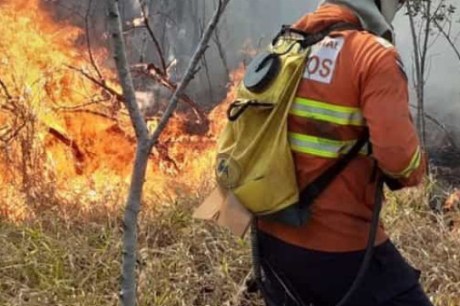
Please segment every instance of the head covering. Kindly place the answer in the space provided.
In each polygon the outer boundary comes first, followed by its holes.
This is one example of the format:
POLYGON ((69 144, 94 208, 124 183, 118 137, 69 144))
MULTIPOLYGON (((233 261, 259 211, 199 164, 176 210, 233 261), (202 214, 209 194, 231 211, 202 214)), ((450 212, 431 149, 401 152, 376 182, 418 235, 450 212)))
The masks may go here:
POLYGON ((366 30, 375 34, 393 41, 393 28, 391 25, 381 12, 375 2, 375 0, 323 0, 321 5, 326 3, 346 6, 355 12, 361 23, 362 27, 366 30))
POLYGON ((395 16, 399 9, 403 7, 405 1, 399 0, 387 0, 383 1, 379 0, 376 0, 380 9, 380 10, 387 21, 391 24, 393 21, 395 16))

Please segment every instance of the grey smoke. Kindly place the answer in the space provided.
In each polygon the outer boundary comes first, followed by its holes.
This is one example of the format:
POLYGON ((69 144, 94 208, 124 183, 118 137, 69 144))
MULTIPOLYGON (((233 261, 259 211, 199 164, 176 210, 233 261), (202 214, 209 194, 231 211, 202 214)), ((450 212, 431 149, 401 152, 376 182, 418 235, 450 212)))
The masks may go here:
MULTIPOLYGON (((251 48, 263 48, 283 24, 291 24, 304 14, 313 11, 317 6, 319 1, 295 0, 233 0, 227 11, 226 16, 219 26, 219 36, 224 48, 229 69, 233 70, 243 61, 251 60, 242 49, 249 43, 251 48)), ((199 33, 204 23, 210 16, 215 6, 215 0, 151 0, 150 12, 153 13, 152 22, 157 36, 165 45, 165 55, 168 60, 177 59, 177 65, 172 76, 178 79, 193 51, 194 46, 199 39, 199 33)), ((458 119, 460 112, 460 82, 458 78, 460 70, 460 63, 442 37, 430 49, 430 68, 426 88, 426 98, 427 110, 450 128, 460 132, 458 119)), ((206 62, 209 69, 207 74, 204 65, 189 89, 188 93, 204 107, 209 108, 224 98, 228 79, 216 46, 212 44, 206 56, 206 62)), ((394 23, 397 35, 397 44, 410 78, 413 64, 412 49, 408 18, 400 13, 394 23)), ((146 38, 144 31, 136 30, 129 40, 131 62, 138 63, 142 53, 146 53, 145 62, 153 61, 159 63, 152 45, 146 38)), ((47 2, 56 12, 57 18, 71 20, 81 26, 83 25, 81 18, 76 18, 69 8, 76 12, 84 12, 89 0, 56 0, 47 2)), ((99 38, 104 31, 105 1, 93 0, 94 9, 92 13, 93 39, 96 43, 108 44, 99 38)), ((138 0, 121 1, 125 20, 129 21, 139 16, 138 0)), ((142 92, 152 89, 149 84, 138 84, 142 92)), ((162 90, 159 99, 168 99, 168 93, 162 90)), ((454 24, 453 32, 460 33, 460 24, 454 24)), ((415 96, 412 90, 410 99, 415 102, 415 96)), ((460 49, 460 38, 457 43, 460 49)))
MULTIPOLYGON (((451 131, 457 140, 457 144, 460 146, 460 62, 444 38, 440 37, 430 49, 429 60, 429 74, 426 85, 426 106, 427 112, 435 117, 451 131)), ((246 22, 238 26, 243 28, 233 32, 246 34, 256 39, 260 37, 270 38, 279 28, 281 24, 291 24, 304 14, 314 10, 320 1, 292 0, 279 1, 273 0, 234 0, 232 10, 227 18, 227 22, 230 22, 247 9, 244 18, 248 18, 254 26, 246 22), (244 10, 239 9, 240 5, 244 10)), ((413 57, 413 50, 408 17, 401 11, 394 22, 397 40, 396 45, 405 64, 410 79, 412 79, 413 57)), ((428 122, 431 144, 436 144, 443 140, 442 133, 438 127, 428 122)), ((460 33, 460 22, 452 25, 452 33, 460 33)), ((411 80, 411 103, 415 104, 415 94, 411 80)), ((460 50, 460 37, 455 44, 460 50)), ((457 20, 460 20, 460 12, 457 12, 457 20)), ((228 27, 234 29, 235 24, 228 27)))

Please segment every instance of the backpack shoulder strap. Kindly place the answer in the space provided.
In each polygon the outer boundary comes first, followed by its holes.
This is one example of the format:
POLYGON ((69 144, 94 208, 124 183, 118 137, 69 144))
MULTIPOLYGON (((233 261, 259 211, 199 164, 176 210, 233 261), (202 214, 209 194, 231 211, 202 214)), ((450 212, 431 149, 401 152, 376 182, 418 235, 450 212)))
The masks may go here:
MULTIPOLYGON (((301 191, 299 195, 299 200, 298 207, 302 210, 309 207, 314 201, 332 182, 347 166, 359 153, 361 150, 369 140, 369 132, 367 128, 362 136, 351 149, 334 164, 326 170, 310 184, 301 191)), ((339 22, 332 25, 316 33, 309 33, 289 27, 284 26, 281 31, 280 35, 290 32, 304 37, 302 43, 302 47, 306 48, 317 43, 322 40, 332 32, 337 31, 353 30, 362 31, 362 27, 353 23, 339 22)))
POLYGON ((363 29, 358 25, 354 24, 345 22, 340 22, 331 25, 320 31, 312 33, 306 32, 292 27, 288 25, 283 25, 280 31, 273 40, 271 44, 275 45, 281 36, 288 34, 294 34, 303 37, 302 41, 300 42, 303 48, 306 48, 315 44, 322 40, 332 32, 336 31, 355 30, 360 31, 363 29))
POLYGON ((359 153, 363 149, 365 145, 369 140, 369 131, 367 128, 361 138, 360 137, 353 147, 334 164, 326 170, 310 184, 302 190, 299 196, 299 202, 298 204, 302 210, 303 209, 308 208, 314 201, 332 182, 348 165, 359 153))

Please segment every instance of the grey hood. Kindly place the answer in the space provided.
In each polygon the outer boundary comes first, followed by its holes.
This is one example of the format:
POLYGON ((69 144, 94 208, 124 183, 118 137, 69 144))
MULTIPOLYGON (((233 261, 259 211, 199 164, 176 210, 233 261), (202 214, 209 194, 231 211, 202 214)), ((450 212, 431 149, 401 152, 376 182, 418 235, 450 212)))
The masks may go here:
POLYGON ((393 27, 387 21, 378 8, 374 1, 375 0, 323 0, 321 5, 326 3, 346 6, 355 12, 361 23, 364 29, 377 35, 383 37, 387 39, 393 40, 393 27))

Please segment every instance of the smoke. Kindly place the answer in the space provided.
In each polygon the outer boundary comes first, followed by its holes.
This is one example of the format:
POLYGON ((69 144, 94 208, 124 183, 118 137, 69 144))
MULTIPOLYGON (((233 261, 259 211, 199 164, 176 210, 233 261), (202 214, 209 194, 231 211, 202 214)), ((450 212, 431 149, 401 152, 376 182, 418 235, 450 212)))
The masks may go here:
MULTIPOLYGON (((443 124, 455 135, 460 137, 460 124, 458 120, 460 113, 460 88, 458 78, 460 71, 460 61, 444 38, 439 36, 430 47, 429 54, 429 67, 426 82, 425 104, 427 112, 443 124)), ((235 0, 227 18, 227 22, 236 22, 228 25, 232 32, 232 36, 238 41, 237 45, 241 46, 241 35, 252 38, 255 42, 260 38, 264 38, 264 43, 268 43, 269 40, 282 24, 291 24, 304 14, 313 11, 318 5, 320 1, 292 0, 279 1, 273 0, 253 0, 249 1, 235 0)), ((397 41, 396 46, 405 64, 410 81, 411 104, 416 104, 416 97, 412 79, 414 63, 413 58, 413 49, 409 21, 404 12, 400 12, 394 23, 397 41)), ((440 139, 442 132, 433 122, 428 122, 429 131, 433 139, 440 139)), ((452 24, 451 33, 460 33, 460 22, 452 24)), ((460 38, 456 41, 456 45, 460 50, 460 38)), ((460 12, 457 12, 457 21, 459 21, 460 12)), ((238 52, 234 48, 232 52, 238 52)), ((435 35, 429 38, 433 39, 435 35)))
MULTIPOLYGON (((254 50, 265 47, 283 23, 291 23, 305 12, 312 9, 316 6, 300 0, 287 0, 283 2, 276 0, 233 0, 218 28, 218 41, 222 50, 219 50, 216 40, 211 45, 201 65, 201 69, 188 89, 188 93, 205 108, 210 108, 225 98, 227 92, 229 79, 228 71, 236 70, 242 61, 248 62, 254 50)), ((206 0, 185 1, 181 0, 156 0, 147 2, 151 25, 162 47, 163 54, 167 63, 175 62, 170 70, 172 81, 178 81, 186 68, 202 32, 216 7, 216 1, 206 0)), ((88 20, 90 31, 90 35, 93 47, 109 47, 106 32, 106 1, 92 0, 42 0, 43 5, 50 11, 58 22, 71 23, 84 29, 88 20)), ((158 65, 160 61, 154 45, 143 29, 129 31, 127 39, 130 62, 135 63, 143 62, 148 63, 154 62, 158 65)), ((127 28, 134 19, 141 16, 139 0, 120 1, 122 15, 127 28)), ((141 82, 139 90, 146 91, 153 89, 141 82)), ((81 45, 85 44, 87 40, 81 39, 81 45)), ((163 100, 169 98, 161 94, 163 100)))
MULTIPOLYGON (((457 77, 460 71, 460 60, 454 53, 452 48, 442 36, 431 35, 430 40, 434 41, 430 45, 428 57, 428 66, 425 89, 425 94, 426 112, 437 119, 442 124, 451 132, 454 139, 459 139, 460 135, 460 124, 458 121, 460 114, 460 91, 459 82, 457 77)), ((411 96, 411 104, 416 104, 416 96, 413 82, 414 58, 412 40, 409 21, 408 17, 400 13, 394 24, 397 34, 397 47, 406 66, 410 80, 411 96)), ((440 130, 438 126, 432 122, 428 121, 428 145, 437 146, 444 140, 442 137, 444 133, 440 130)), ((452 33, 460 33, 460 23, 454 22, 451 26, 452 33)), ((456 47, 460 50, 460 40, 457 40, 456 47)), ((456 145, 460 145, 459 140, 456 145)))
MULTIPOLYGON (((233 0, 219 26, 218 35, 226 58, 222 58, 216 43, 212 43, 206 55, 206 61, 202 62, 201 69, 188 91, 191 96, 202 105, 209 108, 223 99, 227 91, 228 79, 228 70, 236 69, 242 61, 248 62, 251 56, 247 54, 267 45, 283 24, 291 24, 303 15, 314 10, 320 1, 292 0, 233 0)), ((152 26, 163 47, 164 54, 168 62, 175 60, 177 64, 172 71, 172 77, 178 81, 199 39, 199 35, 216 6, 216 2, 209 0, 156 0, 150 2, 149 11, 151 15, 152 26)), ((457 121, 460 113, 460 88, 457 77, 460 70, 460 62, 441 36, 430 48, 429 73, 426 85, 426 100, 427 110, 450 128, 460 131, 457 121)), ((84 16, 90 0, 43 0, 54 12, 57 19, 62 21, 71 22, 84 28, 84 16)), ((142 30, 136 30, 129 36, 128 43, 131 63, 137 63, 141 60, 158 63, 158 57, 154 46, 142 30)), ((413 66, 412 43, 408 18, 401 12, 394 23, 397 35, 397 45, 411 80, 413 66)), ((107 46, 108 42, 100 39, 106 30, 105 19, 105 1, 93 0, 91 14, 91 35, 95 42, 107 46)), ((122 13, 126 22, 140 16, 138 0, 122 1, 122 13)), ((460 24, 453 24, 452 32, 460 32, 460 24)), ((415 104, 415 92, 411 89, 411 101, 415 104)), ((460 38, 457 44, 460 49, 460 38)), ((139 88, 144 91, 150 88, 139 88)))

